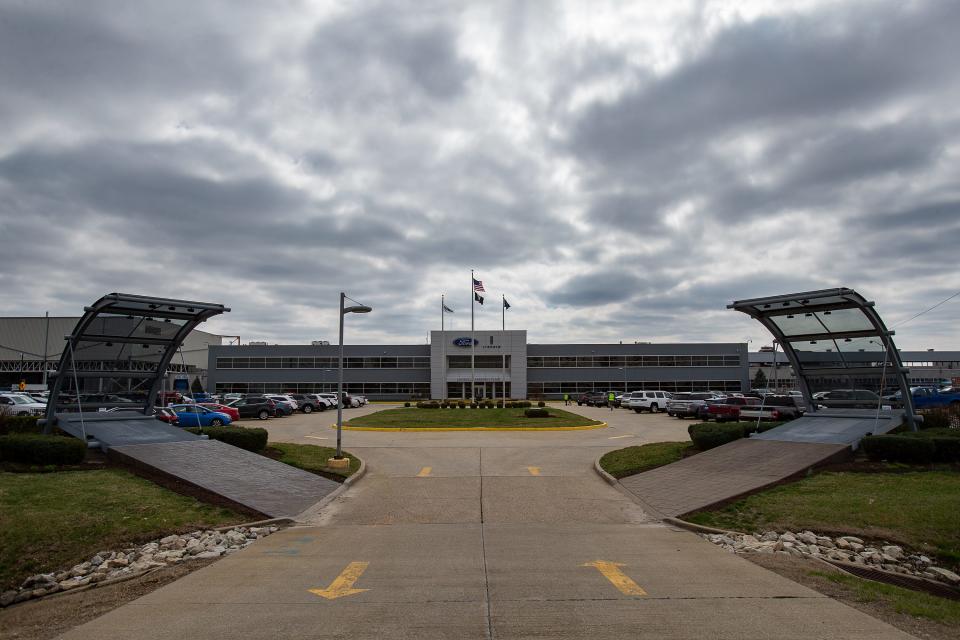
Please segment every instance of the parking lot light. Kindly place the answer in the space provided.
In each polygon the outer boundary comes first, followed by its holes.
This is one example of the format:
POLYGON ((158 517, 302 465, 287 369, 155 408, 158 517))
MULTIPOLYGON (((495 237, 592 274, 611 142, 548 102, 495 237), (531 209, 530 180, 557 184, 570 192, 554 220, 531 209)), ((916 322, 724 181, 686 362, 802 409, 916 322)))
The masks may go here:
POLYGON ((350 298, 351 302, 356 302, 353 306, 345 307, 344 302, 348 299, 344 292, 340 292, 339 339, 339 365, 337 411, 337 437, 335 457, 327 461, 330 467, 335 468, 348 466, 350 462, 344 460, 342 452, 342 417, 343 399, 344 341, 344 318, 347 313, 368 313, 372 311, 372 307, 358 303, 350 298))

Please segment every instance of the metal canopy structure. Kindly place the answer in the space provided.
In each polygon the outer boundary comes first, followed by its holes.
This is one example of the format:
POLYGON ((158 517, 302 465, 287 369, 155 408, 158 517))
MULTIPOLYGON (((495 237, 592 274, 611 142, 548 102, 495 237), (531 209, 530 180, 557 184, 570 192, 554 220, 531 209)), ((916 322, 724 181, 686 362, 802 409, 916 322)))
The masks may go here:
POLYGON ((86 308, 72 333, 65 337, 67 343, 62 353, 56 375, 52 380, 46 416, 46 430, 57 424, 57 413, 97 411, 113 408, 123 408, 141 415, 150 415, 167 370, 184 340, 197 325, 230 309, 218 304, 118 293, 110 293, 86 308), (77 361, 83 359, 113 362, 112 369, 85 370, 77 361))
POLYGON ((904 417, 912 429, 917 427, 906 370, 891 336, 895 333, 887 329, 875 308, 875 303, 867 300, 853 289, 838 288, 735 301, 727 307, 747 314, 765 326, 775 338, 775 345, 781 346, 796 375, 799 385, 810 411, 816 412, 818 403, 833 407, 852 407, 865 408, 867 403, 874 403, 880 412, 880 398, 862 388, 869 385, 882 391, 889 386, 900 390, 903 403, 904 417), (813 400, 813 392, 828 391, 830 400, 825 402, 813 400))

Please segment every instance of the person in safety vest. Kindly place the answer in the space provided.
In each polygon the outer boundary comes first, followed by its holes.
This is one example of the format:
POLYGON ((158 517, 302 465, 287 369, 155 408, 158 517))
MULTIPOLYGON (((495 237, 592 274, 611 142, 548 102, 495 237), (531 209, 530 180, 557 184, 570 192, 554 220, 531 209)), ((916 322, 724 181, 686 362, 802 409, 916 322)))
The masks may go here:
POLYGON ((569 405, 570 401, 570 395, 565 393, 563 397, 565 405, 569 405))
POLYGON ((607 398, 608 405, 611 411, 613 411, 615 403, 615 393, 611 391, 611 392, 608 393, 607 398))

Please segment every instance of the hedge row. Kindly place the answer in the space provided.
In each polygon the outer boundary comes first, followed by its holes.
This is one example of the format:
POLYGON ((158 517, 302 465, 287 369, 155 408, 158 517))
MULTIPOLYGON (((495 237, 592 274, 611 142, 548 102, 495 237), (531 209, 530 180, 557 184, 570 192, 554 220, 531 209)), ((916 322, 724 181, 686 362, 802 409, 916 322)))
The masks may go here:
POLYGON ((921 430, 939 429, 960 428, 960 407, 952 405, 950 407, 927 409, 919 412, 923 417, 923 421, 918 425, 921 430))
POLYGON ((42 428, 38 424, 38 416, 13 416, 0 414, 0 435, 19 433, 31 433, 38 434, 42 432, 42 428))
POLYGON ((531 418, 535 418, 550 417, 549 411, 545 408, 540 407, 536 408, 531 408, 525 409, 524 413, 525 417, 531 418))
MULTIPOLYGON (((463 409, 468 408, 528 408, 532 406, 531 401, 509 401, 505 403, 502 401, 491 401, 489 400, 477 402, 459 401, 427 401, 417 402, 416 407, 423 409, 445 409, 449 408, 454 409, 459 408, 463 409)), ((542 407, 546 405, 541 401, 538 406, 542 407)), ((410 407, 409 402, 403 406, 410 407)))
POLYGON ((85 442, 76 438, 50 435, 44 435, 28 433, 16 433, 0 436, 0 461, 33 465, 67 465, 78 464, 83 461, 87 447, 85 442))
POLYGON ((688 433, 695 446, 702 451, 716 447, 750 435, 754 433, 767 431, 783 424, 782 422, 761 422, 758 427, 757 422, 741 422, 739 423, 698 423, 689 425, 688 433))
POLYGON ((259 428, 224 427, 206 427, 202 429, 195 427, 191 427, 184 430, 196 434, 202 433, 211 439, 218 440, 249 451, 256 452, 262 451, 267 445, 268 433, 265 429, 259 428))
POLYGON ((960 462, 960 429, 942 428, 931 428, 913 432, 908 432, 891 435, 870 436, 862 440, 863 450, 871 460, 882 460, 922 464, 933 462, 960 462))

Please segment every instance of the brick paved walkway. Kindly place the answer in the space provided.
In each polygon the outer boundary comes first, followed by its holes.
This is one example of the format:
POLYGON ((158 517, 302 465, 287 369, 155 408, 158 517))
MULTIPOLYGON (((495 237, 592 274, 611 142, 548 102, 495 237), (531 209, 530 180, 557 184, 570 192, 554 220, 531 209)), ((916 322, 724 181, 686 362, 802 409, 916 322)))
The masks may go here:
POLYGON ((844 457, 851 449, 846 445, 773 441, 769 440, 741 439, 669 465, 622 479, 621 484, 642 502, 647 511, 662 517, 677 517, 760 489, 804 472, 811 467, 835 456, 844 457))
POLYGON ((270 517, 295 516, 340 486, 337 482, 215 440, 131 445, 112 447, 110 453, 121 458, 124 462, 186 482, 219 495, 270 517))

